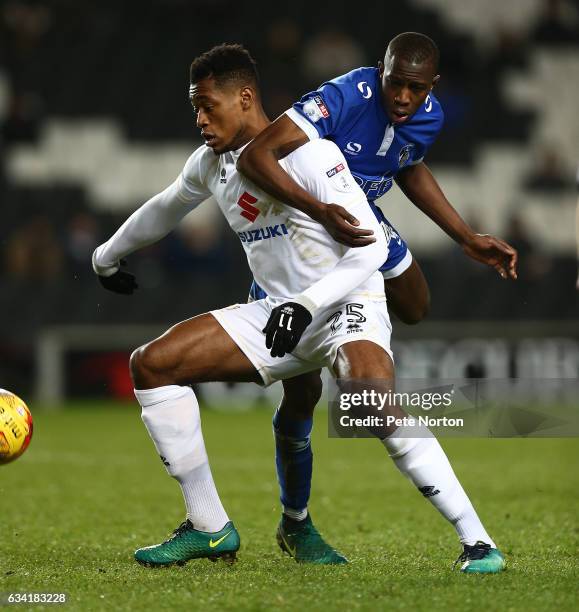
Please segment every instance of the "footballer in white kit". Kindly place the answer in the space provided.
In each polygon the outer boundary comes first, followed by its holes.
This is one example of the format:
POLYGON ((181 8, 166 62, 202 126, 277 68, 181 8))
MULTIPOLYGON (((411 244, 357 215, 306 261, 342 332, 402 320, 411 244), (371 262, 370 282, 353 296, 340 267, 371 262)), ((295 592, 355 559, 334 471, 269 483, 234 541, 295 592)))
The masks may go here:
POLYGON ((377 272, 387 248, 385 235, 368 205, 364 194, 353 178, 342 154, 333 142, 318 139, 297 150, 281 162, 298 183, 321 199, 339 203, 359 219, 363 226, 374 230, 377 239, 372 245, 359 249, 349 249, 335 242, 321 225, 302 213, 271 198, 238 172, 234 164, 241 151, 227 152, 217 156, 205 144, 195 151, 174 183, 131 216, 112 238, 95 250, 94 265, 97 274, 117 271, 119 260, 135 250, 166 234, 182 217, 213 195, 229 224, 239 237, 253 275, 269 297, 247 304, 239 304, 211 312, 260 373, 264 385, 324 366, 332 370, 338 347, 345 343, 357 340, 371 340, 390 354, 390 327, 381 275, 377 272), (263 332, 273 308, 289 301, 303 305, 314 317, 294 351, 274 358, 266 347, 263 332))
MULTIPOLYGON (((220 310, 212 313, 249 358, 262 376, 265 384, 301 373, 323 364, 332 371, 338 347, 348 341, 366 339, 374 342, 390 353, 390 326, 381 279, 374 265, 387 248, 383 233, 367 211, 366 197, 353 179, 341 153, 334 144, 327 141, 320 141, 286 157, 282 162, 287 171, 310 192, 341 204, 381 236, 369 249, 349 249, 336 243, 322 227, 306 215, 272 199, 237 172, 235 163, 240 151, 225 153, 216 160, 209 158, 207 181, 223 213, 240 238, 253 273, 269 296, 265 299, 220 310), (261 331, 269 318, 272 308, 289 300, 302 304, 313 314, 312 324, 307 328, 294 351, 281 359, 272 357, 265 345, 261 331)), ((207 160, 207 148, 199 153, 207 160)), ((186 190, 190 184, 185 176, 183 182, 186 190)))
MULTIPOLYGON (((374 242, 361 248, 346 248, 333 241, 325 229, 302 212, 271 198, 238 173, 234 164, 242 148, 270 123, 261 104, 255 64, 248 52, 239 45, 221 45, 198 57, 191 65, 191 98, 206 145, 195 151, 174 183, 140 207, 93 256, 93 267, 105 289, 131 294, 136 287, 135 277, 119 268, 122 257, 165 236, 189 212, 212 194, 244 247, 253 276, 269 296, 265 299, 203 314, 179 323, 131 354, 130 369, 144 424, 169 475, 180 483, 188 516, 167 541, 136 550, 134 559, 146 566, 180 565, 195 557, 234 559, 240 544, 239 533, 225 511, 215 487, 203 439, 198 401, 191 385, 213 380, 263 383, 292 377, 297 389, 306 373, 326 365, 338 378, 359 381, 377 380, 382 389, 393 387, 394 369, 390 348, 390 325, 385 305, 382 275, 377 271, 387 253, 386 238, 337 147, 329 141, 316 140, 296 150, 281 162, 288 173, 319 200, 337 203, 374 233, 374 242)), ((476 514, 438 442, 428 430, 395 426, 377 434, 397 467, 421 491, 429 491, 428 500, 452 523, 464 547, 462 571, 493 573, 501 570, 505 562, 476 514)), ((348 560, 324 541, 308 516, 281 523, 277 533, 278 544, 298 561, 325 564, 344 564, 348 560)), ((296 439, 287 439, 298 453, 308 448, 309 438, 295 431, 296 439)), ((397 405, 385 412, 399 418, 406 415, 397 405)))

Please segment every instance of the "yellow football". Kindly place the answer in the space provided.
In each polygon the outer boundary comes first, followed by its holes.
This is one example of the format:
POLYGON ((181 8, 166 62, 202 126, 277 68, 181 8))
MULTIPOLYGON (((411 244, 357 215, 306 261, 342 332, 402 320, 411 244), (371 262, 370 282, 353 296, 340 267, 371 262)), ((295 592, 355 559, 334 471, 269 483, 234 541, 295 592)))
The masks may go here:
POLYGON ((0 465, 8 463, 16 459, 24 453, 30 442, 33 431, 33 421, 31 413, 24 401, 9 391, 0 388, 0 465))

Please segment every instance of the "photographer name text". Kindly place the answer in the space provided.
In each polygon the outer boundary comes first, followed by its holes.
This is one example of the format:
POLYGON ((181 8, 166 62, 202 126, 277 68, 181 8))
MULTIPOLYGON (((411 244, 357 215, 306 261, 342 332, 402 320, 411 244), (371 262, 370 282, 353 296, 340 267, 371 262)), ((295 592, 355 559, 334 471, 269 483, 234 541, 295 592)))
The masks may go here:
POLYGON ((347 415, 341 415, 339 421, 341 427, 380 427, 384 426, 409 427, 421 426, 434 427, 464 427, 464 419, 460 418, 422 416, 416 417, 409 416, 400 418, 389 415, 384 417, 372 415, 368 415, 364 417, 354 417, 347 415))

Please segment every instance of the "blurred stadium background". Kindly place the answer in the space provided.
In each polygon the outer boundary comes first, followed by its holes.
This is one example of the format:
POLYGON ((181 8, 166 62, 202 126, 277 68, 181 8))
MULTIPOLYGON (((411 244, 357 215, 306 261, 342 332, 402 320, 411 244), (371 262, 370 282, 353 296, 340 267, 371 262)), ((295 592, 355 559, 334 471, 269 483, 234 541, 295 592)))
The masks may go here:
POLYGON ((459 610, 473 608, 516 610, 577 610, 577 440, 443 440, 451 461, 508 559, 509 571, 489 580, 467 580, 449 568, 459 549, 448 527, 385 460, 383 448, 372 441, 328 439, 324 416, 316 420, 312 511, 325 535, 353 561, 342 569, 296 565, 277 550, 273 534, 280 514, 269 423, 276 388, 266 397, 254 385, 204 385, 199 394, 206 406, 228 410, 204 410, 203 427, 219 492, 243 536, 241 560, 233 570, 203 561, 169 572, 150 572, 133 563, 134 548, 157 542, 183 518, 178 486, 165 474, 140 423, 127 368, 129 351, 178 321, 204 311, 246 299, 250 279, 242 248, 210 202, 164 241, 128 258, 142 288, 130 298, 107 293, 92 274, 90 254, 134 209, 173 180, 200 141, 187 96, 189 63, 201 52, 220 42, 244 42, 258 62, 266 108, 273 119, 304 92, 357 65, 376 65, 393 35, 411 29, 433 36, 442 51, 441 82, 437 92, 446 112, 446 127, 427 159, 450 199, 477 230, 499 234, 519 248, 519 281, 510 283, 471 261, 394 187, 382 204, 424 268, 432 293, 432 313, 416 328, 393 323, 398 375, 410 378, 579 378, 576 217, 579 146, 579 3, 575 0, 407 0, 355 4, 347 1, 270 3, 223 0, 76 1, 0 0, 0 384, 31 402, 36 428, 30 451, 0 473, 0 593, 12 591, 66 592, 72 610, 297 610, 459 610), (236 403, 269 408, 231 412, 236 403))
POLYGON ((201 52, 220 42, 243 42, 258 61, 266 107, 272 119, 321 82, 360 65, 376 65, 391 37, 406 29, 427 33, 440 45, 442 78, 437 93, 446 112, 446 127, 427 159, 451 201, 477 230, 501 235, 520 251, 520 271, 517 283, 502 282, 495 273, 466 259, 458 247, 394 188, 381 203, 395 226, 401 231, 424 270, 432 291, 432 311, 427 321, 413 329, 394 323, 394 335, 399 374, 416 378, 469 376, 574 378, 579 374, 579 326, 577 291, 576 211, 579 152, 579 3, 569 0, 416 0, 368 3, 361 18, 353 17, 350 2, 315 3, 296 0, 285 5, 211 0, 153 0, 137 3, 3 0, 0 4, 0 312, 0 385, 46 403, 87 396, 133 399, 126 361, 130 350, 175 322, 214 307, 245 300, 250 280, 243 252, 216 209, 207 203, 167 239, 129 258, 142 288, 130 299, 102 290, 91 271, 90 254, 135 208, 174 179, 191 150, 200 143, 187 95, 189 62, 201 52))

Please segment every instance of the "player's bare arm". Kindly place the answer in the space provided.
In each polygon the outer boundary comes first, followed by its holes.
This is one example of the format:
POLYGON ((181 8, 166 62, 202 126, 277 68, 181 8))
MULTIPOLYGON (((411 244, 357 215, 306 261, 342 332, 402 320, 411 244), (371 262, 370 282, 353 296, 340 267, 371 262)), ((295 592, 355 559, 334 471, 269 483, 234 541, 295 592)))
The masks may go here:
POLYGON ((501 239, 485 234, 477 234, 472 229, 462 218, 445 196, 437 181, 425 163, 421 162, 405 169, 398 174, 396 178, 397 183, 409 200, 428 216, 455 241, 460 245, 468 256, 495 269, 502 278, 517 279, 517 251, 501 239))
POLYGON ((358 228, 359 221, 343 207, 337 204, 320 202, 290 177, 280 165, 278 161, 310 140, 302 129, 285 114, 277 119, 257 136, 244 150, 237 163, 237 168, 247 177, 265 191, 277 199, 303 212, 324 226, 330 235, 338 242, 353 247, 366 246, 374 241, 372 230, 358 228))

